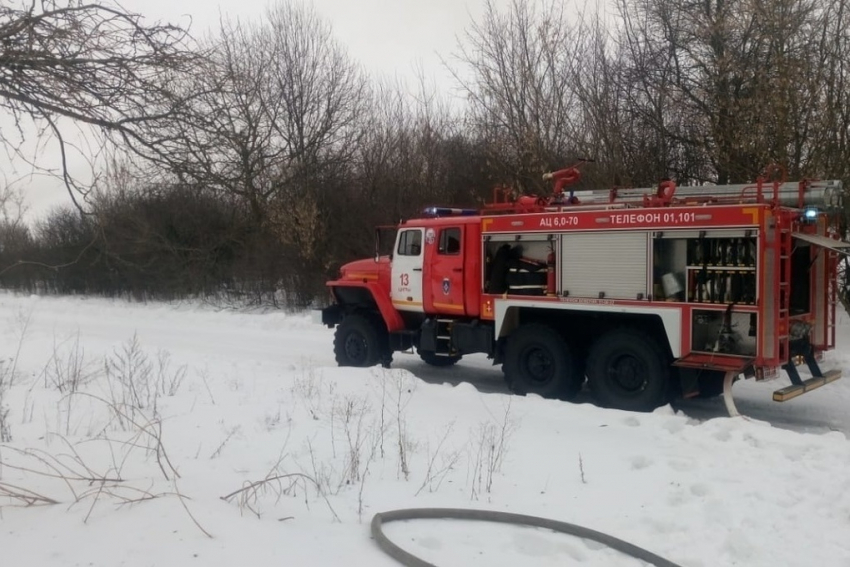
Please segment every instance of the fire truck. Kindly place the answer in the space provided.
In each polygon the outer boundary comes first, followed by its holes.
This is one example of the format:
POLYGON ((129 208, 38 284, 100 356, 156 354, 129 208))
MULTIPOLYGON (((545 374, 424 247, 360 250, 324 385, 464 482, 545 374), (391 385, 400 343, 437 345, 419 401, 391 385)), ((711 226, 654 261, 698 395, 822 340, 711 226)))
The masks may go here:
POLYGON ((738 415, 730 390, 737 379, 772 380, 784 369, 792 383, 773 392, 773 401, 784 402, 838 379, 841 370, 821 371, 822 353, 835 347, 839 256, 850 253, 850 244, 839 239, 837 232, 842 190, 840 181, 785 181, 775 167, 749 185, 678 186, 671 179, 649 189, 567 190, 581 177, 577 165, 543 176, 554 184, 551 196, 517 195, 506 189, 495 189, 493 201, 480 210, 429 206, 419 218, 399 223, 392 254, 344 264, 337 278, 327 283, 334 302, 321 311, 321 323, 335 328, 334 353, 340 366, 366 367, 391 362, 393 352, 414 349, 427 364, 450 367, 467 354, 482 353, 501 366, 511 391, 569 400, 586 386, 601 406, 646 412, 677 397, 723 396, 730 415, 738 415))

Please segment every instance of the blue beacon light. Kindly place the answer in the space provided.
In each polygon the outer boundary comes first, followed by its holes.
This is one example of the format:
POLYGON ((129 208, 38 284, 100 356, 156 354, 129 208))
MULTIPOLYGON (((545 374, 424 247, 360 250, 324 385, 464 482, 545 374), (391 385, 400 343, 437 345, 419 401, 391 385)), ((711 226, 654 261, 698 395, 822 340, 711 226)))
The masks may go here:
POLYGON ((803 210, 801 220, 808 222, 813 222, 817 220, 819 214, 819 210, 814 207, 809 207, 803 210))

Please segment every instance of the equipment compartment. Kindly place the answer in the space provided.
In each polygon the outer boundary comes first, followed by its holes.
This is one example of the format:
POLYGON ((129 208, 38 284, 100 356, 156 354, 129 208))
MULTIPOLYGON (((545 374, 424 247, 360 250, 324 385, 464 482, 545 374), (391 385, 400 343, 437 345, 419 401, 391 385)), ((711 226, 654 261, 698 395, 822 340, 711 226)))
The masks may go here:
POLYGON ((491 294, 532 295, 539 296, 547 294, 547 273, 546 254, 554 244, 548 240, 538 239, 527 239, 521 240, 514 237, 509 240, 503 239, 488 239, 485 243, 485 268, 484 291, 491 294))
POLYGON ((757 241, 750 231, 672 231, 668 233, 656 233, 653 246, 654 261, 653 288, 653 297, 659 300, 676 301, 686 301, 690 303, 755 305, 757 298, 756 258, 757 252, 757 241))
POLYGON ((725 310, 694 310, 692 317, 692 351, 701 352, 718 353, 743 356, 756 356, 757 313, 733 312, 730 307, 725 310))

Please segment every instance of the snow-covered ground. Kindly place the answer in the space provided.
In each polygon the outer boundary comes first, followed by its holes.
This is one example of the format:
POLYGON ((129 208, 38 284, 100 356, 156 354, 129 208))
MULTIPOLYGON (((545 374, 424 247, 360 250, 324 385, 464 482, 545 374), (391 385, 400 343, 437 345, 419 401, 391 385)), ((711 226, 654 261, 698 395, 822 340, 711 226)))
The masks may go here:
MULTIPOLYGON (((204 306, 142 305, 96 299, 19 297, 0 294, 0 379, 7 383, 1 406, 11 437, 0 448, 0 563, 17 566, 307 565, 394 566, 369 537, 369 522, 375 512, 412 507, 480 508, 541 516, 586 526, 632 542, 684 566, 850 566, 850 378, 782 405, 769 400, 778 383, 735 385, 738 407, 751 418, 726 418, 721 400, 682 403, 644 415, 506 394, 499 369, 476 356, 451 369, 430 369, 412 355, 397 354, 393 370, 335 368, 331 331, 311 323, 308 315, 220 311, 204 306)), ((386 532, 411 551, 438 565, 564 565, 629 566, 641 563, 583 540, 526 528, 445 521, 388 524, 386 532)), ((850 370, 850 321, 841 316, 838 349, 825 364, 850 370)))

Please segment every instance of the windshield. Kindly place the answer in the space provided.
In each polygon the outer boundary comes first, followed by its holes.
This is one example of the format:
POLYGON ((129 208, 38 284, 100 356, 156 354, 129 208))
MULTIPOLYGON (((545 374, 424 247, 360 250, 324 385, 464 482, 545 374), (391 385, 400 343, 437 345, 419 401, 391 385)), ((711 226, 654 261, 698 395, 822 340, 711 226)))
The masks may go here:
POLYGON ((385 256, 392 256, 398 230, 397 226, 378 226, 375 230, 375 253, 376 257, 385 256))

